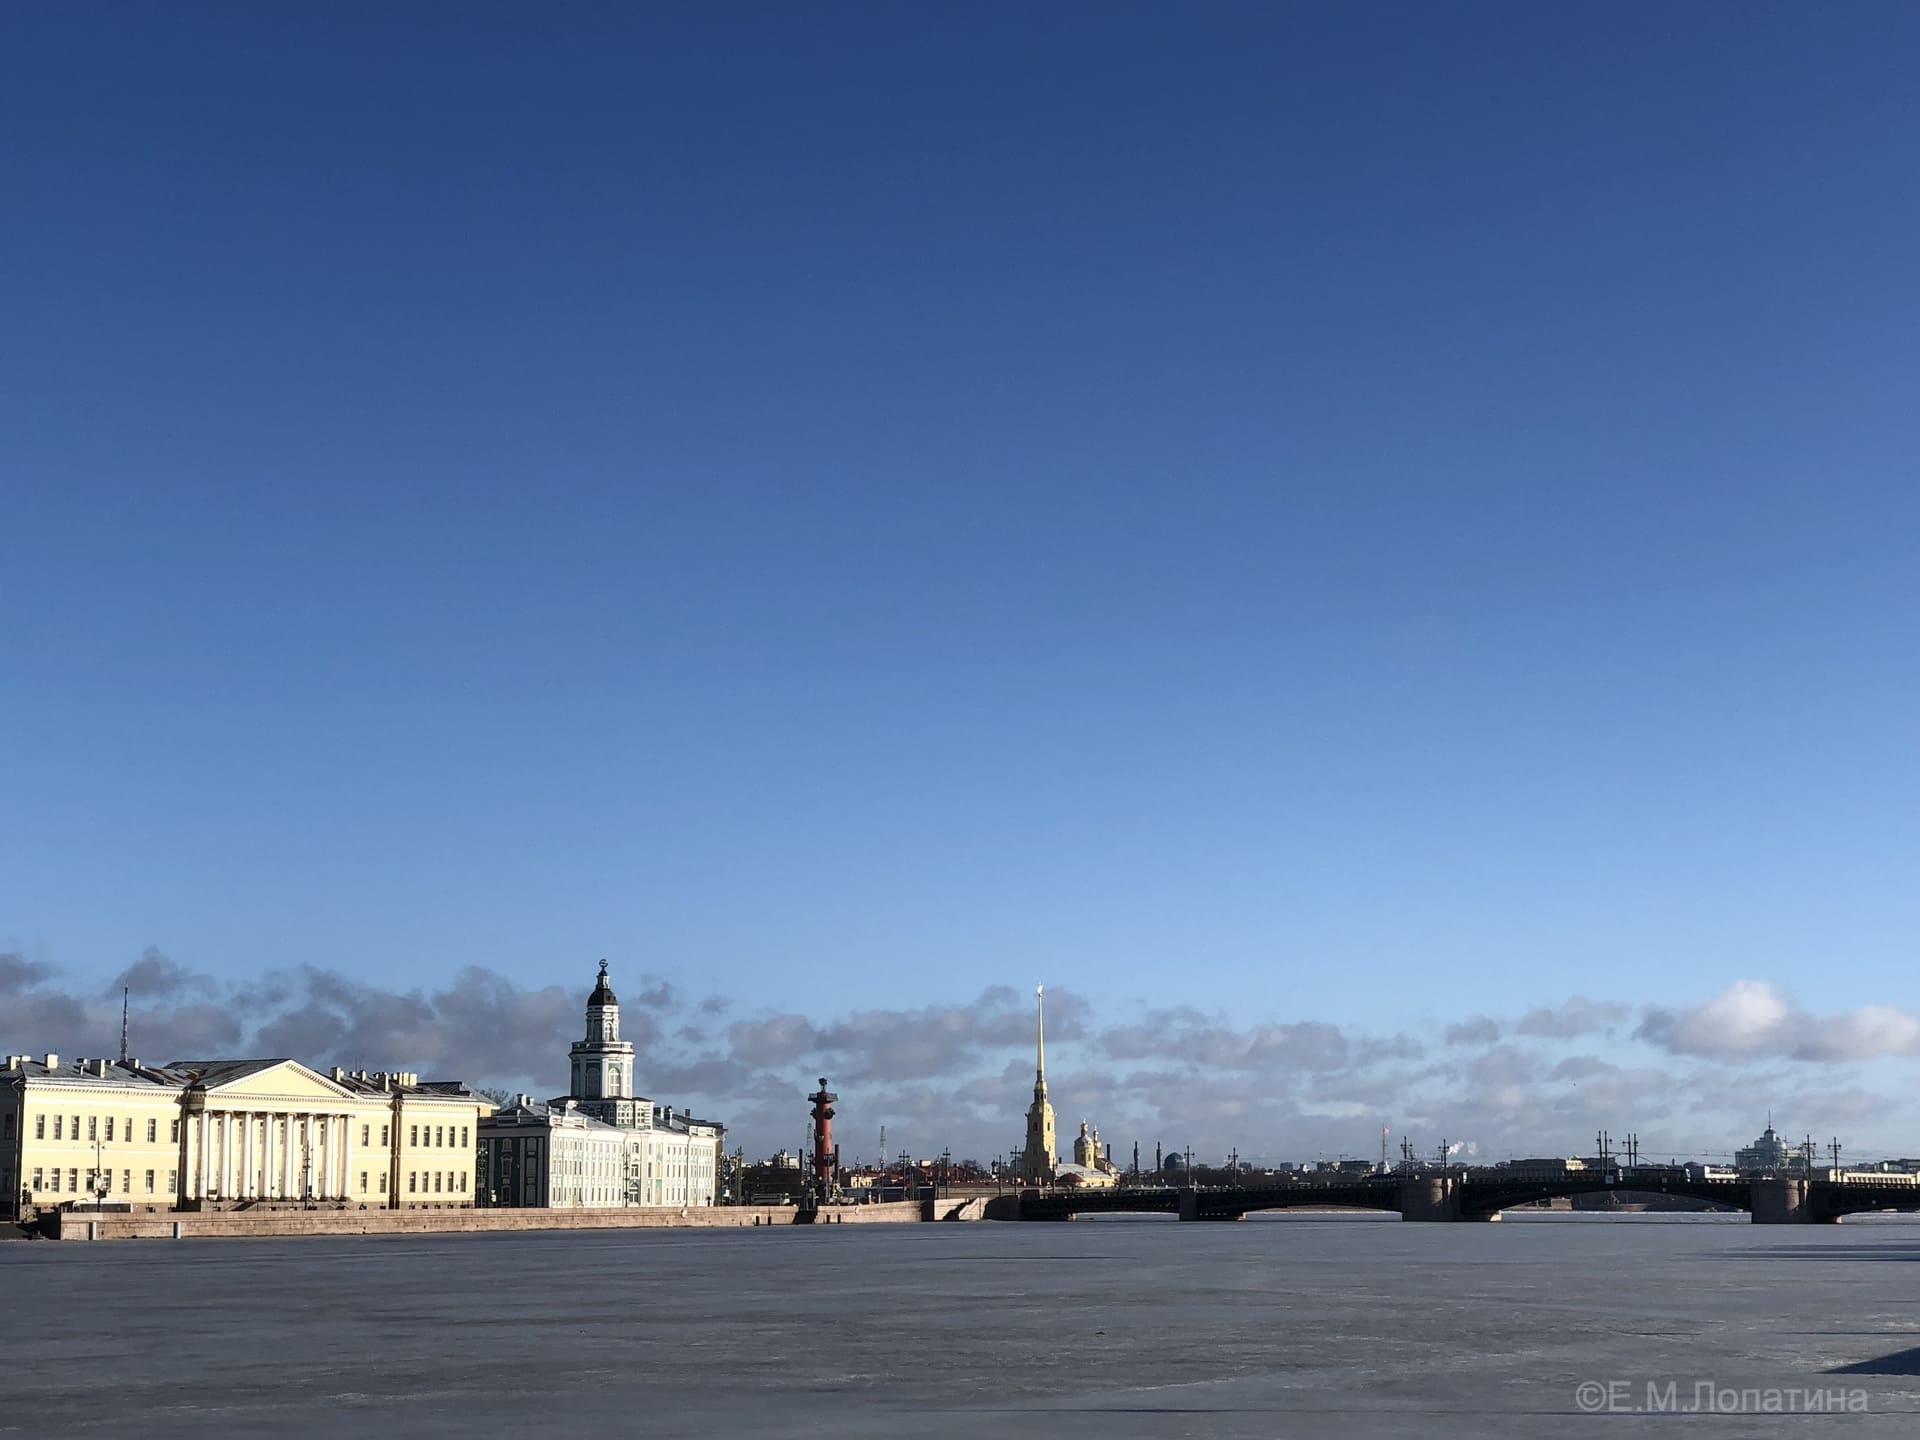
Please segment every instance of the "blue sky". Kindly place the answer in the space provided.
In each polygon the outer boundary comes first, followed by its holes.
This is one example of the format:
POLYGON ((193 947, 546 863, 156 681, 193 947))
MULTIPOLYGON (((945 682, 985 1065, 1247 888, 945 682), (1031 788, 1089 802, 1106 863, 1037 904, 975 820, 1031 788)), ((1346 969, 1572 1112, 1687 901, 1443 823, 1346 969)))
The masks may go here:
POLYGON ((1920 915, 1915 420, 1920 18, 1908 5, 1736 6, 1096 6, 570 7, 47 7, 3 19, 6 230, 0 241, 0 532, 8 585, 0 657, 0 950, 87 994, 153 948, 219 985, 304 966, 400 992, 439 993, 467 966, 572 994, 600 956, 754 1015, 907 1012, 1045 979, 1113 1020, 1182 1005, 1244 1025, 1315 1023, 1410 1033, 1594 995, 1631 1007, 1686 1007, 1766 983, 1818 1014, 1920 1007, 1911 949, 1920 915))

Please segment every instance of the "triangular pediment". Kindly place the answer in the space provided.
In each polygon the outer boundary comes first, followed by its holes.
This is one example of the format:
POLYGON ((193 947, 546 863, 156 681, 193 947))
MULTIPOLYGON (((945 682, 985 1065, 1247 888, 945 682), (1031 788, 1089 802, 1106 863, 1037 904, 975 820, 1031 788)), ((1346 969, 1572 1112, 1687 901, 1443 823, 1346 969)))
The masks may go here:
POLYGON ((355 1093, 295 1060, 277 1059, 264 1061, 222 1062, 210 1066, 198 1083, 210 1098, 276 1100, 357 1099, 355 1093))

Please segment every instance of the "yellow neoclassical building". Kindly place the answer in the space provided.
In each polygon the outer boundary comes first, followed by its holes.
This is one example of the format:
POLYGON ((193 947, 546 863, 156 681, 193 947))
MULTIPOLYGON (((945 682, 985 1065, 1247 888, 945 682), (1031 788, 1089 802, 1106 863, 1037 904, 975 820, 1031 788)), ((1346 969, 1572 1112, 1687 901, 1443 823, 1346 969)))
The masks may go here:
POLYGON ((491 1107, 459 1082, 426 1082, 407 1072, 317 1071, 289 1058, 175 1062, 163 1067, 98 1059, 69 1060, 8 1055, 0 1089, 0 1213, 90 1200, 167 1210, 316 1204, 391 1208, 473 1204, 478 1118, 491 1107))

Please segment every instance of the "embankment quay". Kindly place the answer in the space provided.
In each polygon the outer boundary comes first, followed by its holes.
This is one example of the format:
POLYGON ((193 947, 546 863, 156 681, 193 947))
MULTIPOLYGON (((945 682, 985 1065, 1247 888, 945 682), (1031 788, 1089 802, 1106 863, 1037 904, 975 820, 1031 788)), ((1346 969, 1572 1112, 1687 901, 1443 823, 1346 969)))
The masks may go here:
POLYGON ((836 1207, 822 1211, 785 1206, 713 1206, 646 1208, 389 1210, 385 1209, 274 1209, 131 1213, 78 1208, 48 1212, 37 1219, 31 1233, 66 1241, 345 1236, 491 1234, 539 1231, 583 1231, 764 1228, 778 1226, 913 1223, 936 1218, 982 1218, 982 1206, 959 1200, 940 1203, 938 1216, 932 1202, 910 1201, 836 1207))

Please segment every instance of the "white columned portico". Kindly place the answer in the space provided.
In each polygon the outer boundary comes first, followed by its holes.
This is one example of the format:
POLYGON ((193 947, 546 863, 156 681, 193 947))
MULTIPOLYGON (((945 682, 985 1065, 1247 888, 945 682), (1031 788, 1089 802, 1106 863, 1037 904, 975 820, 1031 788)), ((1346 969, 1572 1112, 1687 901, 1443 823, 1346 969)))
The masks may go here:
POLYGON ((259 1171, 259 1193, 262 1198, 271 1198, 273 1191, 273 1131, 271 1114, 263 1114, 260 1118, 260 1129, 258 1167, 259 1171))
POLYGON ((204 1199, 208 1195, 210 1116, 203 1110, 196 1118, 198 1122, 191 1127, 190 1139, 195 1150, 193 1170, 193 1198, 204 1199))
POLYGON ((314 1137, 313 1116, 308 1113, 300 1116, 301 1130, 300 1198, 304 1201, 312 1197, 315 1185, 314 1160, 314 1137))

